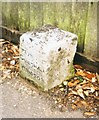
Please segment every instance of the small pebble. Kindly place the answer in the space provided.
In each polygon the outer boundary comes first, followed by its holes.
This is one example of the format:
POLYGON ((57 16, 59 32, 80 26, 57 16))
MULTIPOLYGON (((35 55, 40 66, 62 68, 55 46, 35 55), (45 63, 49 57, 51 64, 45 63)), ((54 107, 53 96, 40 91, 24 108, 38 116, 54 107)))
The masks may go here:
POLYGON ((98 96, 98 92, 96 90, 96 96, 98 96))
POLYGON ((72 100, 73 103, 75 100, 72 100))
POLYGON ((11 58, 8 58, 8 60, 11 60, 11 58))
POLYGON ((55 101, 55 104, 57 104, 57 101, 55 101))
POLYGON ((60 88, 64 86, 62 85, 61 83, 59 86, 60 88))
POLYGON ((61 105, 57 106, 60 108, 63 106, 61 105))
POLYGON ((11 65, 15 65, 15 60, 13 60, 11 61, 10 62, 11 65))
POLYGON ((66 81, 64 81, 63 84, 65 86, 69 83, 66 81))
POLYGON ((7 84, 12 84, 9 82, 7 82, 7 84))
POLYGON ((15 105, 17 104, 13 105, 15 107, 18 105, 15 105))
POLYGON ((60 91, 64 91, 64 88, 60 88, 60 91))

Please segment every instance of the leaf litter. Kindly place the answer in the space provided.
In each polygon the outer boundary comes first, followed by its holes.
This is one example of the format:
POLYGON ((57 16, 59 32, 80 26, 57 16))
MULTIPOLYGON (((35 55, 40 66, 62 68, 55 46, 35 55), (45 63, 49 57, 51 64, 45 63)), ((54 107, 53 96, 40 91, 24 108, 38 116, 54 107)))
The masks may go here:
POLYGON ((1 41, 0 39, 0 44, 2 47, 2 63, 0 65, 0 70, 2 71, 1 78, 2 76, 2 81, 7 78, 9 79, 17 77, 19 72, 19 50, 18 46, 14 45, 8 41, 3 40, 1 41))
POLYGON ((61 87, 62 88, 60 89, 60 87, 58 86, 50 90, 49 91, 50 94, 55 102, 55 104, 60 105, 61 103, 61 109, 60 109, 62 112, 62 107, 64 106, 68 108, 68 110, 76 110, 80 109, 83 113, 83 114, 85 117, 89 117, 98 116, 99 114, 99 74, 97 73, 93 73, 86 70, 81 67, 83 66, 78 65, 74 65, 75 70, 75 74, 74 78, 70 79, 65 87, 64 83, 65 81, 60 85, 61 87), (61 89, 63 90, 61 92, 61 89), (60 97, 63 96, 65 97, 60 97), (66 91, 67 89, 67 93, 66 91))
MULTIPOLYGON (((58 86, 53 88, 48 91, 48 94, 50 98, 54 103, 54 105, 62 111, 66 111, 68 107, 68 110, 76 110, 80 109, 85 117, 90 117, 94 116, 99 115, 99 74, 97 73, 93 73, 84 69, 82 66, 78 65, 74 65, 75 70, 75 74, 74 78, 73 78, 68 81, 63 81, 62 84, 58 85, 58 86)), ((7 78, 9 79, 17 77, 19 73, 19 50, 18 46, 17 46, 13 44, 8 41, 6 41, 2 39, 0 39, 0 46, 2 46, 2 54, 0 54, 0 55, 2 58, 2 62, 0 65, 0 71, 2 71, 1 77, 2 75, 2 81, 3 81, 7 78)))

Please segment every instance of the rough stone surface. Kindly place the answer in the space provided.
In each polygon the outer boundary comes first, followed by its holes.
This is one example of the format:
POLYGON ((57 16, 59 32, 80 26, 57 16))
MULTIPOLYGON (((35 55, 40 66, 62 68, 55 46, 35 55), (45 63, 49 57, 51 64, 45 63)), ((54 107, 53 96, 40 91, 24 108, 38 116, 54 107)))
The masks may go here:
POLYGON ((47 25, 45 26, 44 26, 38 30, 31 32, 24 33, 20 38, 20 75, 23 77, 33 81, 39 86, 40 86, 44 89, 42 90, 47 90, 60 84, 63 80, 69 79, 74 76, 73 59, 76 51, 77 41, 77 37, 76 35, 69 32, 64 31, 57 28, 52 27, 52 26, 47 25))

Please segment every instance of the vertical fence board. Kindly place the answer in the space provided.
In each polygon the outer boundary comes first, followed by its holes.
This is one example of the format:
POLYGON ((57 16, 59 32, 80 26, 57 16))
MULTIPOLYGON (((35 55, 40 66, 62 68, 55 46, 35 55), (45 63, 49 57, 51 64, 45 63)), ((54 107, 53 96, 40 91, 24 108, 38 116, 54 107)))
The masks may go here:
POLYGON ((10 9, 10 20, 9 21, 12 28, 17 29, 18 29, 18 3, 16 2, 11 2, 10 6, 11 4, 10 9))
POLYGON ((71 21, 71 7, 72 3, 67 3, 69 2, 65 3, 64 2, 62 3, 56 3, 56 9, 55 14, 56 12, 55 17, 56 15, 57 26, 62 29, 69 31, 70 31, 71 21))
POLYGON ((11 28, 14 29, 14 28, 17 29, 18 23, 17 25, 18 17, 18 6, 17 2, 13 3, 15 2, 3 2, 2 5, 3 3, 2 8, 2 12, 3 16, 2 19, 2 23, 3 25, 11 28))
POLYGON ((1 10, 0 15, 0 27, 2 24, 2 2, 0 2, 0 12, 1 10))
MULTIPOLYGON (((97 58, 99 58, 99 12, 97 12, 97 58)), ((99 11, 99 1, 97 4, 97 11, 99 11)))
POLYGON ((9 21, 10 23, 10 5, 11 3, 6 2, 2 2, 2 25, 9 27, 10 25, 9 21))
MULTIPOLYGON (((2 26, 2 2, 0 2, 0 12, 1 10, 0 15, 0 26, 2 26)), ((2 38, 2 29, 0 29, 0 38, 2 38)))
POLYGON ((55 4, 57 3, 51 3, 53 2, 45 3, 47 2, 43 3, 43 24, 49 24, 56 25, 55 20, 56 22, 55 17, 55 4))
POLYGON ((94 4, 89 3, 88 15, 87 24, 86 31, 85 46, 84 53, 88 56, 93 57, 97 57, 97 3, 92 3, 94 4))
POLYGON ((19 30, 22 32, 29 30, 30 24, 30 3, 28 2, 19 2, 18 5, 18 22, 19 30))
POLYGON ((41 27, 43 23, 43 17, 42 13, 43 11, 43 7, 42 3, 36 2, 31 2, 30 5, 30 28, 31 30, 35 28, 41 27))
POLYGON ((86 30, 87 15, 88 11, 88 3, 85 2, 85 3, 80 2, 82 3, 78 2, 80 3, 74 2, 72 4, 72 17, 71 32, 72 32, 76 33, 78 36, 78 50, 79 52, 83 52, 84 46, 84 42, 86 30))

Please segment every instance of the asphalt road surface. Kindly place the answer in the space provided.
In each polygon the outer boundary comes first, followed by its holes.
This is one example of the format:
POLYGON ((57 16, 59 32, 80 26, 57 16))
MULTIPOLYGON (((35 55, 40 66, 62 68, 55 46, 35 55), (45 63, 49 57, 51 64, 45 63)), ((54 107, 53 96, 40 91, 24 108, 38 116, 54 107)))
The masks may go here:
POLYGON ((14 78, 16 79, 9 80, 5 80, 0 83, 0 94, 2 101, 2 105, 0 105, 0 112, 2 112, 2 118, 84 118, 84 117, 80 110, 76 111, 70 111, 66 110, 65 112, 62 112, 58 109, 53 109, 53 106, 51 101, 46 95, 41 92, 39 91, 41 90, 36 89, 36 87, 31 84, 29 84, 24 80, 20 78, 14 78))

